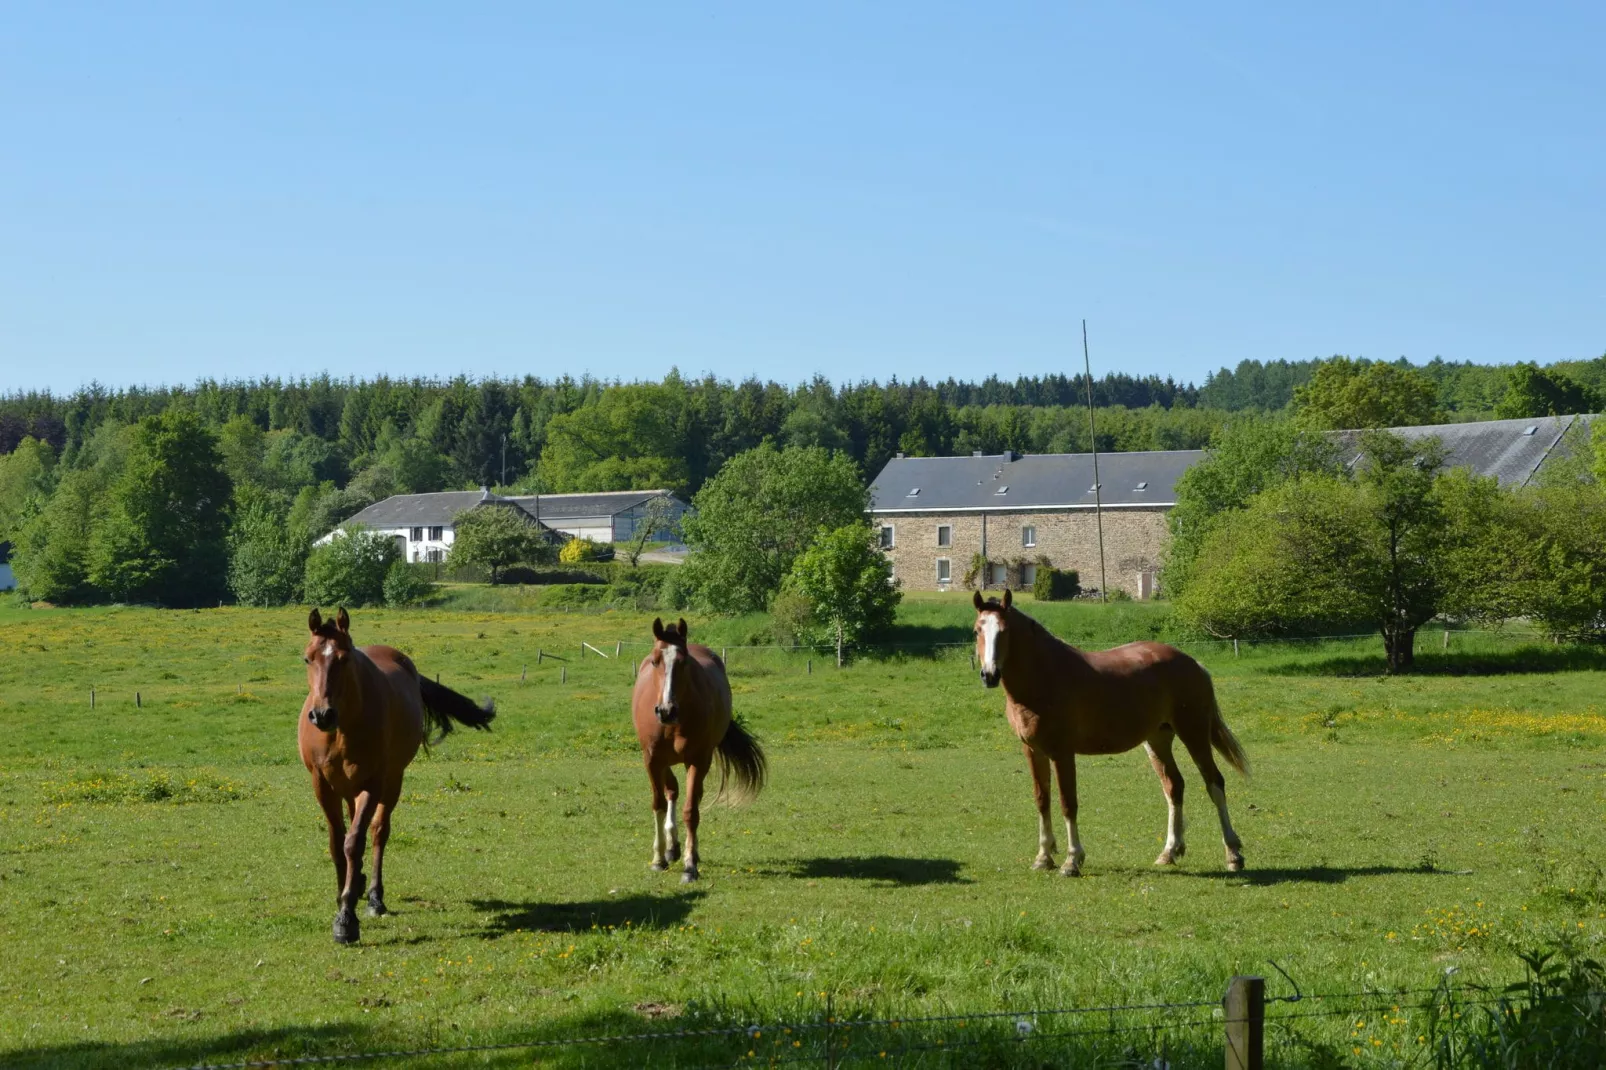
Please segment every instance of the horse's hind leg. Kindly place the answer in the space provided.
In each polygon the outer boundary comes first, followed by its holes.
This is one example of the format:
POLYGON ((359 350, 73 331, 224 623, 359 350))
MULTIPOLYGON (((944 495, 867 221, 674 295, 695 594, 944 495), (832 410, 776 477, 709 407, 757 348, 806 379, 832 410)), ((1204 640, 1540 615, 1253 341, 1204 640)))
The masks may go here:
POLYGON ((1059 780, 1062 810, 1068 842, 1067 856, 1060 870, 1061 875, 1069 877, 1080 876, 1082 862, 1085 857, 1085 851, 1080 840, 1077 825, 1078 804, 1075 759, 1074 754, 1067 754, 1064 758, 1056 759, 1053 764, 1059 780))
POLYGON ((1057 851, 1052 822, 1049 815, 1051 796, 1051 764, 1048 756, 1037 751, 1028 744, 1023 744, 1033 778, 1034 799, 1039 817, 1039 850, 1032 865, 1033 870, 1048 870, 1054 868, 1053 854, 1057 851))
POLYGON ((1218 811, 1226 854, 1226 868, 1233 873, 1242 870, 1244 866, 1241 842, 1231 823, 1227 807, 1224 776, 1214 760, 1209 739, 1208 727, 1182 736, 1183 741, 1206 783, 1207 790, 1218 811))
POLYGON ((675 818, 675 814, 679 793, 679 786, 672 767, 667 767, 664 771, 664 780, 667 799, 667 803, 662 822, 666 844, 664 856, 668 863, 674 863, 680 859, 681 851, 675 818))
POLYGON ((1172 865, 1185 854, 1183 803, 1184 782, 1172 752, 1174 732, 1168 727, 1163 729, 1144 745, 1152 765, 1159 779, 1168 804, 1168 825, 1165 846, 1156 860, 1155 865, 1172 865))

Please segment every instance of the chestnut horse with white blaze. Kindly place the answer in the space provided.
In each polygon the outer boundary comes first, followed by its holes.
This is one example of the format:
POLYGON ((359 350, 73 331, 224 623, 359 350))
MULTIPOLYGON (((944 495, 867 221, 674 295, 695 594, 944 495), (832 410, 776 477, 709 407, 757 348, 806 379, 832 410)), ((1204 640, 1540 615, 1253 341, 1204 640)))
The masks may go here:
POLYGON ((329 851, 335 867, 338 910, 332 930, 337 943, 357 942, 361 929, 354 906, 363 893, 362 861, 367 830, 374 829, 373 882, 367 897, 371 916, 386 914, 382 868, 392 812, 400 796, 404 770, 425 743, 426 725, 437 729, 436 743, 450 731, 452 721, 479 729, 488 729, 495 710, 489 699, 482 706, 420 674, 406 654, 387 646, 354 647, 349 631, 349 616, 342 606, 333 621, 324 621, 315 607, 309 615, 310 640, 304 652, 309 688, 299 721, 299 749, 329 829, 329 851), (352 823, 347 832, 342 802, 352 823))
POLYGON ((1075 755, 1119 754, 1143 745, 1160 780, 1169 806, 1168 836, 1156 865, 1172 865, 1184 855, 1183 778, 1172 752, 1173 740, 1179 738, 1199 770, 1219 815, 1229 872, 1243 869, 1242 844, 1228 817, 1224 777, 1214 759, 1212 748, 1240 773, 1248 775, 1246 755, 1220 715, 1210 675, 1193 658, 1173 647, 1155 642, 1135 642, 1101 652, 1083 652, 1054 637, 1039 623, 1012 606, 1012 595, 1006 588, 1001 602, 974 595, 976 652, 986 687, 1005 686, 1007 718, 1022 742, 1031 768, 1039 820, 1039 850, 1032 868, 1050 870, 1057 847, 1050 816, 1051 764, 1058 777, 1069 852, 1060 873, 1078 877, 1085 852, 1078 837, 1075 755))
POLYGON ((759 742, 733 717, 731 692, 722 659, 706 646, 688 644, 686 620, 665 628, 660 618, 653 621, 654 648, 639 665, 632 700, 632 713, 651 787, 654 835, 651 869, 660 872, 682 856, 673 816, 679 788, 672 766, 686 765, 686 796, 683 816, 686 843, 683 882, 695 881, 699 875, 698 829, 705 779, 716 760, 720 770, 719 795, 723 795, 728 777, 734 772, 737 800, 751 799, 763 788, 767 775, 767 761, 759 742))

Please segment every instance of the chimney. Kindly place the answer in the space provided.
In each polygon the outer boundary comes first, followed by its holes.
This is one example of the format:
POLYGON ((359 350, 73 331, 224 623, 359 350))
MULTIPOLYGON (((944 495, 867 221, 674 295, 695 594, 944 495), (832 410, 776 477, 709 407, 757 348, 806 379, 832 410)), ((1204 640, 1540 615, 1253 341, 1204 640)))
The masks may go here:
POLYGON ((1003 454, 1003 458, 1005 462, 1012 462, 1020 458, 1020 454, 1011 449, 1006 449, 1003 454))
POLYGON ((973 451, 972 456, 974 458, 980 458, 985 455, 983 450, 978 449, 973 451))
POLYGON ((900 450, 895 455, 896 459, 904 459, 905 455, 904 451, 900 450))

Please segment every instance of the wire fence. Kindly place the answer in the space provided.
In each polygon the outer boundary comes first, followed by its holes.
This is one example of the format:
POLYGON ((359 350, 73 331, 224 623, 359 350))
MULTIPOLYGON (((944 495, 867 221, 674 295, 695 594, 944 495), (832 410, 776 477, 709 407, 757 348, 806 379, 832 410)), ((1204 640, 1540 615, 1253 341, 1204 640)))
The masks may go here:
MULTIPOLYGON (((263 1054, 232 1061, 191 1064, 179 1070, 227 1070, 362 1063, 413 1063, 429 1059, 521 1053, 539 1062, 583 1060, 585 1051, 602 1052, 610 1064, 643 1063, 692 1070, 754 1066, 813 1066, 1042 1065, 1045 1058, 1084 1061, 1160 1070, 1199 1065, 1219 1066, 1225 1052, 1228 1067, 1257 1070, 1267 1064, 1280 1065, 1292 1054, 1342 1056, 1334 1065, 1351 1065, 1350 1058, 1374 1055, 1381 1065, 1424 1064, 1442 1067, 1488 1065, 1489 1049, 1465 1041, 1478 1011, 1497 1023, 1564 999, 1584 1017, 1601 1016, 1603 991, 1548 992, 1518 984, 1499 991, 1477 986, 1451 988, 1449 974, 1434 988, 1303 994, 1295 984, 1293 994, 1265 997, 1262 978, 1234 977, 1225 998, 909 1016, 839 1016, 829 995, 812 1018, 561 1037, 538 1037, 483 1043, 281 1055, 263 1054)), ((1587 1030, 1601 1031, 1606 1021, 1583 1022, 1587 1030)))

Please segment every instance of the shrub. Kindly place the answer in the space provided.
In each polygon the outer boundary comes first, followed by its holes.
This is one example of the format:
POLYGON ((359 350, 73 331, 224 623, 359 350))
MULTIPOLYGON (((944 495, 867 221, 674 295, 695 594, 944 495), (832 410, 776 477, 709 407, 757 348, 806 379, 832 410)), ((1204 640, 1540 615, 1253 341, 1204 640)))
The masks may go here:
POLYGON ((786 644, 809 644, 815 641, 821 629, 810 599, 795 590, 783 589, 772 601, 770 609, 773 637, 776 642, 786 644))
POLYGON ((400 560, 400 552, 392 538, 380 533, 357 528, 314 549, 307 560, 304 582, 305 598, 313 605, 343 605, 354 607, 380 604, 384 601, 386 579, 392 564, 400 560))
POLYGON ((560 584, 547 587, 541 592, 540 603, 544 606, 558 608, 568 607, 573 608, 602 605, 608 601, 609 588, 603 585, 589 584, 560 584))
POLYGON ((1075 599, 1081 592, 1079 573, 1076 569, 1063 570, 1039 565, 1033 586, 1033 594, 1037 601, 1059 601, 1075 599))
POLYGON ((385 576, 383 587, 384 604, 391 607, 412 606, 420 604, 432 589, 432 584, 423 570, 402 560, 396 560, 390 566, 385 576))
POLYGON ((448 558, 449 567, 477 566, 489 569, 491 582, 497 582, 502 568, 549 559, 550 548, 539 526, 521 510, 505 505, 483 504, 459 513, 455 519, 455 536, 448 558))
POLYGON ((566 564, 577 564, 601 559, 602 548, 595 542, 587 538, 577 537, 571 539, 564 544, 559 554, 559 562, 566 564))

